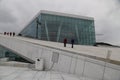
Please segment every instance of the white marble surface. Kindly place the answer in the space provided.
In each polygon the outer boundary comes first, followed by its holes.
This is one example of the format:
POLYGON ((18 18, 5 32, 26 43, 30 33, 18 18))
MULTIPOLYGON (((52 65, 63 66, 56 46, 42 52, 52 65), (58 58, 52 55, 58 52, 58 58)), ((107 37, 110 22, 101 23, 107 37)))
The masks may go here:
POLYGON ((13 61, 9 61, 3 62, 5 61, 0 61, 0 66, 7 66, 20 67, 29 67, 31 65, 28 63, 21 62, 13 61))
POLYGON ((0 66, 0 80, 94 80, 96 79, 91 79, 83 77, 77 76, 70 74, 64 73, 53 71, 35 71, 31 69, 25 68, 12 67, 0 66))
MULTIPOLYGON (((100 47, 86 46, 78 45, 74 45, 74 48, 71 48, 71 44, 67 44, 67 45, 66 49, 64 46, 63 48, 63 43, 52 42, 48 41, 37 40, 29 38, 21 37, 19 37, 15 36, 17 37, 12 37, 8 36, 0 35, 0 44, 5 45, 3 46, 7 45, 8 47, 13 49, 22 53, 26 56, 29 56, 26 54, 24 54, 28 52, 25 50, 29 50, 29 53, 37 53, 38 51, 39 50, 35 48, 34 51, 32 51, 34 47, 32 47, 33 46, 32 44, 33 42, 34 46, 37 45, 35 46, 39 45, 47 47, 49 47, 62 50, 68 51, 72 53, 79 53, 77 54, 81 53, 87 55, 94 56, 102 58, 106 58, 108 54, 109 50, 110 52, 110 54, 109 59, 113 60, 120 61, 120 53, 119 55, 120 51, 120 48, 116 48, 100 47), (27 46, 29 45, 29 47, 25 47, 27 46), (16 45, 18 46, 15 46, 16 45), (31 46, 31 49, 30 48, 31 46)), ((32 55, 29 55, 30 58, 32 55)), ((37 57, 37 54, 36 55, 37 57)))
MULTIPOLYGON (((0 36, 0 44, 2 44, 7 47, 14 50, 15 51, 19 51, 17 52, 33 60, 35 60, 36 57, 41 58, 43 58, 45 61, 45 69, 49 69, 51 66, 53 62, 51 60, 53 52, 55 52, 59 53, 59 56, 58 63, 55 63, 54 67, 53 65, 53 70, 60 72, 64 72, 62 74, 64 73, 73 74, 77 76, 81 76, 83 75, 90 78, 94 78, 100 80, 104 77, 105 80, 120 80, 120 67, 119 65, 115 65, 109 64, 107 63, 105 66, 105 62, 98 60, 89 58, 84 56, 78 55, 79 53, 82 54, 90 55, 99 57, 104 58, 108 57, 107 56, 108 50, 112 50, 117 52, 115 54, 118 54, 117 56, 119 57, 119 48, 101 48, 89 46, 85 46, 75 45, 72 49, 70 44, 67 44, 67 47, 63 47, 63 43, 59 43, 53 42, 44 41, 32 39, 20 37, 16 37, 0 36)), ((109 57, 111 60, 113 57, 115 58, 115 57, 116 56, 111 55, 109 57)), ((70 77, 66 77, 66 79, 70 80, 70 77)), ((88 80, 82 77, 81 79, 84 80, 88 80)), ((116 59, 113 60, 120 60, 116 57, 116 59)), ((111 54, 113 54, 115 53, 111 52, 111 54)), ((50 75, 49 72, 48 75, 50 75)), ((29 74, 30 75, 34 73, 29 74)), ((49 79, 44 79, 47 80, 49 79)))

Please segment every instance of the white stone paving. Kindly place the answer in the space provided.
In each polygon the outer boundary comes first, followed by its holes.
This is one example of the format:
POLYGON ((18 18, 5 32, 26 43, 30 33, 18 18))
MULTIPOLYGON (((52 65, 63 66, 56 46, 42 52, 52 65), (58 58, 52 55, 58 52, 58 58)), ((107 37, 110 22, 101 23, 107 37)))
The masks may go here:
POLYGON ((0 80, 93 80, 95 79, 91 79, 80 77, 70 74, 60 72, 52 71, 35 71, 31 69, 26 68, 14 67, 4 66, 0 66, 0 80))

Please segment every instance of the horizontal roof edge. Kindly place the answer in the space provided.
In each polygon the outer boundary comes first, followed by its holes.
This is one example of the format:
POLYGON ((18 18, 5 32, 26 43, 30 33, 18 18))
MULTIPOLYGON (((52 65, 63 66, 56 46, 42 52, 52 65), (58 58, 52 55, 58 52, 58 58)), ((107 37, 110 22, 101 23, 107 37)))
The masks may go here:
POLYGON ((51 14, 55 15, 66 16, 76 18, 85 19, 90 20, 94 20, 94 18, 90 17, 83 16, 77 15, 66 13, 57 12, 53 11, 43 10, 41 10, 31 19, 25 26, 19 33, 21 33, 30 23, 34 20, 42 13, 51 14))
POLYGON ((94 18, 93 17, 89 17, 77 15, 73 14, 65 13, 58 12, 45 10, 41 10, 40 13, 50 14, 53 15, 64 16, 76 18, 85 19, 90 20, 94 20, 94 18))

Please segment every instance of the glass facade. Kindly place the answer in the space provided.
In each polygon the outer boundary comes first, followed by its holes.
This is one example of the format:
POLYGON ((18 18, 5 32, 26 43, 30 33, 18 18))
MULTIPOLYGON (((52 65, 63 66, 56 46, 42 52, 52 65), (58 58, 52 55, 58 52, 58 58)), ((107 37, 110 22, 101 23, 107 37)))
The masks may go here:
POLYGON ((8 58, 10 62, 11 61, 16 61, 21 62, 32 63, 27 60, 23 58, 18 55, 17 55, 13 52, 4 47, 0 46, 0 58, 8 58))
POLYGON ((86 45, 94 45, 95 41, 95 33, 94 24, 94 20, 92 20, 80 18, 73 17, 67 16, 58 15, 46 13, 40 13, 39 16, 38 16, 29 24, 21 31, 19 35, 32 38, 36 38, 42 40, 52 41, 57 42, 63 42, 64 38, 67 38, 69 44, 70 42, 71 44, 71 39, 74 39, 75 40, 75 44, 86 45))

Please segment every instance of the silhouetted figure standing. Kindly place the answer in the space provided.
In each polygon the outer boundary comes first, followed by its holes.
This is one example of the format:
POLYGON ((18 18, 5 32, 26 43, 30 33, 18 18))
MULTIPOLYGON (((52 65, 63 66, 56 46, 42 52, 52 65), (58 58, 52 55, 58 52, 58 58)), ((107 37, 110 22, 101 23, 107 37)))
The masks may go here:
POLYGON ((8 37, 9 36, 9 32, 7 32, 8 37))
POLYGON ((64 47, 66 47, 67 39, 65 37, 64 42, 64 47))
POLYGON ((71 44, 72 44, 71 48, 73 48, 74 43, 74 39, 71 39, 71 44))
POLYGON ((10 36, 12 36, 12 32, 10 32, 10 36))
POLYGON ((13 36, 15 36, 15 32, 13 32, 13 36))
POLYGON ((6 35, 6 32, 4 32, 4 35, 6 35))

